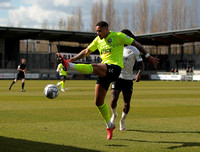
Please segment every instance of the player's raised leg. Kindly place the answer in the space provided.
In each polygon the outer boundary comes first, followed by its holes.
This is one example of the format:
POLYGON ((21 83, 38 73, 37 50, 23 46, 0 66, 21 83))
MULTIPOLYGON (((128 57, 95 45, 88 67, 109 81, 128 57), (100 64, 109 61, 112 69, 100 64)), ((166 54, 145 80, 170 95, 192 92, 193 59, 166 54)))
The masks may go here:
POLYGON ((57 58, 61 58, 62 59, 62 63, 66 68, 67 70, 70 69, 78 71, 84 74, 89 74, 93 73, 101 77, 105 77, 106 75, 107 66, 104 64, 99 63, 89 64, 75 64, 70 62, 70 60, 65 60, 58 52, 57 54, 57 58))
POLYGON ((84 74, 91 74, 93 72, 93 68, 91 64, 75 64, 68 61, 70 60, 65 60, 62 56, 62 54, 61 56, 58 52, 57 55, 58 60, 60 58, 62 61, 63 66, 64 65, 67 70, 70 69, 78 71, 84 74))

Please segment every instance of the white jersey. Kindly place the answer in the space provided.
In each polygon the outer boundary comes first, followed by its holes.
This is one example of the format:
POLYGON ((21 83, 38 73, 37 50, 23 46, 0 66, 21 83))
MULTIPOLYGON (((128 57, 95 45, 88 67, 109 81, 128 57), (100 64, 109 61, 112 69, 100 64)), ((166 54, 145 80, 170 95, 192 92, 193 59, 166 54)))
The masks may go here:
POLYGON ((135 64, 135 59, 138 62, 142 61, 142 59, 141 55, 139 51, 136 47, 132 46, 127 46, 125 47, 124 48, 123 53, 123 57, 124 69, 122 69, 120 74, 119 77, 119 78, 127 80, 133 80, 134 78, 133 72, 133 68, 135 64))

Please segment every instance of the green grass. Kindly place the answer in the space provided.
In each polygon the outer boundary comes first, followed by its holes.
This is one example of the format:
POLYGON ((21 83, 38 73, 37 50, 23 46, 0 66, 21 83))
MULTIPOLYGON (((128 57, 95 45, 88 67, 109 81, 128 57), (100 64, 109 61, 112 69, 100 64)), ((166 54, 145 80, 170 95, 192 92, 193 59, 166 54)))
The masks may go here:
MULTIPOLYGON (((21 92, 21 83, 20 81, 14 85, 11 91, 7 91, 12 80, 0 80, 0 152, 45 152, 96 151, 105 151, 120 152, 124 151, 141 152, 175 152, 187 152, 200 151, 200 82, 149 81, 143 81, 134 84, 134 93, 131 104, 131 109, 126 121, 126 131, 120 132, 118 124, 120 117, 118 117, 116 123, 116 127, 113 139, 109 141, 106 140, 106 126, 97 109, 94 103, 94 91, 95 81, 75 81, 70 80, 66 81, 66 86, 71 89, 64 93, 62 91, 57 98, 52 100, 46 98, 43 93, 44 87, 48 84, 56 84, 58 81, 34 80, 27 80, 25 88, 27 92, 21 92)), ((122 95, 118 102, 118 114, 120 116, 123 105, 122 100, 122 95)), ((106 97, 106 102, 109 106, 110 98, 110 90, 106 97)))

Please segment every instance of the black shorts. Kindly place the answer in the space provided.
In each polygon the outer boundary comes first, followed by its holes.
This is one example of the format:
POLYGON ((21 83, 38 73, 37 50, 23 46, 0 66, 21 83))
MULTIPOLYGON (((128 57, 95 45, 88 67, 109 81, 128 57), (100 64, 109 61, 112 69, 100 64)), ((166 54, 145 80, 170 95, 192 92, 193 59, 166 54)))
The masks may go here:
POLYGON ((18 73, 16 78, 17 80, 21 79, 25 79, 25 77, 24 73, 18 73))
POLYGON ((133 88, 133 81, 131 80, 126 80, 119 78, 117 80, 112 83, 111 90, 116 90, 123 91, 123 92, 128 94, 132 94, 133 88))
POLYGON ((110 83, 116 80, 117 80, 117 79, 119 76, 121 72, 121 67, 120 67, 116 65, 110 64, 106 64, 107 68, 106 77, 99 77, 96 82, 96 84, 100 84, 105 90, 108 90, 110 83))
POLYGON ((60 76, 60 80, 64 80, 62 79, 66 80, 66 76, 62 75, 60 76))

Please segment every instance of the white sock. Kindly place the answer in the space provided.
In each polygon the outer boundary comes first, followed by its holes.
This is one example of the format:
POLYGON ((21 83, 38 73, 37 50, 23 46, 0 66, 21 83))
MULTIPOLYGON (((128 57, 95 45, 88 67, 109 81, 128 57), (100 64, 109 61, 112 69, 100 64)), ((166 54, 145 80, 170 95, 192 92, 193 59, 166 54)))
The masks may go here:
POLYGON ((61 84, 61 82, 58 82, 57 85, 60 86, 61 84))
POLYGON ((117 108, 112 109, 111 107, 112 115, 113 113, 116 118, 117 116, 117 108))
POLYGON ((126 118, 127 114, 124 112, 122 112, 122 115, 121 119, 123 122, 126 118))
POLYGON ((112 124, 110 121, 108 122, 106 122, 107 128, 110 128, 112 124))
POLYGON ((70 69, 75 70, 76 66, 74 63, 68 62, 68 69, 70 69))

